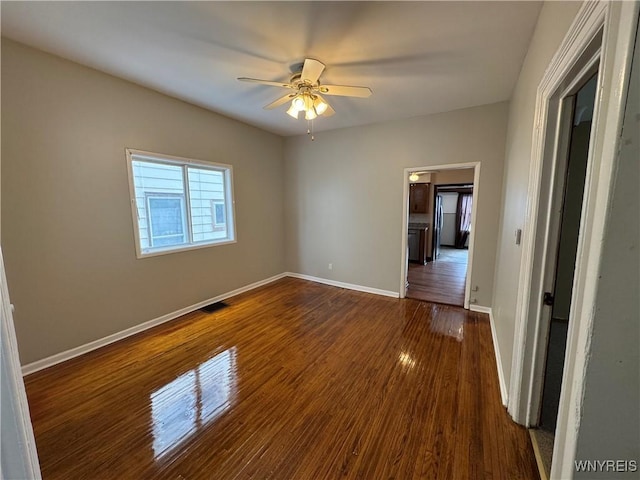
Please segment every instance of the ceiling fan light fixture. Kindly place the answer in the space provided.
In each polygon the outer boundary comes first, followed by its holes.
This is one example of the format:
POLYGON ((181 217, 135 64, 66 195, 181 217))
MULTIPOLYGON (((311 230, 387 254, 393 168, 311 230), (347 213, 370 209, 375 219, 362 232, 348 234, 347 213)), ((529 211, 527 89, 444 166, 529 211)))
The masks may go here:
POLYGON ((307 92, 306 92, 304 93, 303 94, 304 104, 304 108, 305 112, 308 112, 312 110, 314 106, 314 100, 311 94, 307 92))
POLYGON ((292 101, 290 107, 287 111, 287 113, 294 118, 299 118, 299 113, 304 112, 306 120, 313 120, 328 110, 328 104, 321 99, 321 98, 306 91, 303 91, 295 96, 292 101))
POLYGON ((292 91, 289 95, 285 95, 264 107, 265 109, 270 110, 285 104, 290 101, 291 105, 286 113, 296 119, 300 117, 299 113, 304 111, 306 120, 312 120, 317 117, 324 115, 328 117, 337 113, 321 95, 328 95, 367 98, 373 93, 369 87, 345 85, 320 85, 320 77, 325 68, 324 64, 318 60, 311 58, 305 58, 303 62, 292 67, 295 72, 288 82, 280 82, 244 77, 238 77, 240 81, 255 83, 289 89, 292 91))
POLYGON ((298 94, 292 101, 292 108, 295 108, 297 112, 304 110, 306 105, 305 100, 302 95, 298 94))
POLYGON ((300 111, 295 105, 295 98, 294 100, 289 108, 286 112, 289 115, 295 119, 298 119, 298 116, 300 111))
POLYGON ((314 108, 318 116, 324 114, 328 107, 328 104, 323 101, 318 97, 316 95, 314 102, 314 108))

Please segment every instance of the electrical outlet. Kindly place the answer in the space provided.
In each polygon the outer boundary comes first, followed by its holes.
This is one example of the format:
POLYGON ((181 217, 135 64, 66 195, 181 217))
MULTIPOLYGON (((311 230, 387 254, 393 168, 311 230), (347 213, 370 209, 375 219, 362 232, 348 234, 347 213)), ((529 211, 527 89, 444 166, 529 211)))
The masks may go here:
POLYGON ((333 267, 332 263, 329 263, 328 266, 328 270, 332 270, 333 268, 333 267))

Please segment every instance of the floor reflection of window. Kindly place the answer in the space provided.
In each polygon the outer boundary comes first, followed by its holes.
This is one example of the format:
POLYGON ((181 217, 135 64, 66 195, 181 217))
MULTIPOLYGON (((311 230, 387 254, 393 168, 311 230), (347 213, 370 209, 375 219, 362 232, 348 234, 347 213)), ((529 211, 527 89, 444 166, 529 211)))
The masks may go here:
POLYGON ((152 424, 154 439, 153 446, 155 458, 165 454, 187 439, 188 437, 223 413, 230 407, 236 387, 236 351, 234 347, 219 354, 152 393, 151 398, 152 424))

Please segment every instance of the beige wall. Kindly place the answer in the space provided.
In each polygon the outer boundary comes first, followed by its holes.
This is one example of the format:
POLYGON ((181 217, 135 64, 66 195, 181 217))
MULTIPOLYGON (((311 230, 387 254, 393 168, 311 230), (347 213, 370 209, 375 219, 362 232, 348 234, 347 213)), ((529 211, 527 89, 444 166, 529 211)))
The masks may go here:
POLYGON ((476 253, 471 284, 478 285, 478 305, 491 306, 503 163, 508 103, 494 104, 404 120, 318 133, 313 143, 305 136, 287 138, 285 142, 285 212, 286 224, 285 245, 287 267, 290 271, 370 287, 397 292, 400 285, 402 230, 403 188, 403 168, 481 161, 481 169, 476 238, 476 253), (333 270, 328 269, 328 263, 333 263, 333 270))
POLYGON ((2 44, 2 240, 11 297, 16 306, 15 321, 23 364, 75 347, 284 271, 283 166, 283 142, 282 138, 133 84, 3 39, 2 44), (136 260, 125 156, 125 147, 233 164, 238 243, 136 260))
POLYGON ((515 244, 515 230, 523 227, 526 206, 535 104, 538 85, 556 50, 559 46, 581 5, 581 2, 548 2, 543 5, 533 37, 510 104, 509 123, 506 146, 504 182, 501 202, 502 208, 495 275, 495 285, 492 308, 504 375, 508 386, 511 370, 515 323, 515 313, 521 254, 521 247, 515 244))
POLYGON ((464 183, 473 183, 474 179, 474 168, 466 168, 464 169, 457 169, 441 170, 432 174, 431 183, 434 185, 440 185, 464 183))

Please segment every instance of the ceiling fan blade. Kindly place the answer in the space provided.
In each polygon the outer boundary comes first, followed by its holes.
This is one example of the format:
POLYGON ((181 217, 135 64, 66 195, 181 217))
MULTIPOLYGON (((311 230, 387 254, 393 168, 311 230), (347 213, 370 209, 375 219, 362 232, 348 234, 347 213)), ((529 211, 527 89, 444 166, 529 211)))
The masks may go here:
POLYGON ((284 104, 293 99, 296 95, 295 93, 291 93, 279 98, 271 103, 263 107, 265 109, 273 109, 284 104))
POLYGON ((318 80, 325 67, 324 63, 314 59, 309 58, 305 59, 301 75, 301 80, 306 81, 314 85, 318 80))
POLYGON ((372 90, 368 87, 354 86, 330 85, 322 85, 317 89, 322 93, 328 95, 359 97, 364 98, 368 97, 372 94, 372 90))
POLYGON ((249 78, 245 77, 238 77, 237 80, 241 81, 261 84, 266 85, 279 87, 286 88, 294 88, 289 83, 281 82, 276 82, 258 79, 249 78))

